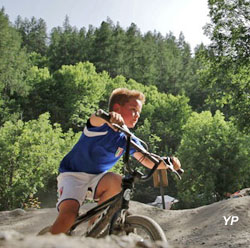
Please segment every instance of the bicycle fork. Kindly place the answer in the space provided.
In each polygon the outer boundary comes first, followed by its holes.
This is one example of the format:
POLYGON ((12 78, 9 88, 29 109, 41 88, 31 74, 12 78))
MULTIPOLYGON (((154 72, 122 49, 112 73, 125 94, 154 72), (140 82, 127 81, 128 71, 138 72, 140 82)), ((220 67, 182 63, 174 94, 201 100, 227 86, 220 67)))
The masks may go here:
POLYGON ((112 217, 110 223, 109 231, 109 235, 113 234, 113 233, 117 227, 120 230, 124 229, 126 219, 127 215, 129 215, 128 211, 130 198, 131 198, 132 189, 134 188, 134 181, 133 177, 124 177, 122 181, 122 186, 123 192, 121 202, 121 207, 115 213, 112 217))

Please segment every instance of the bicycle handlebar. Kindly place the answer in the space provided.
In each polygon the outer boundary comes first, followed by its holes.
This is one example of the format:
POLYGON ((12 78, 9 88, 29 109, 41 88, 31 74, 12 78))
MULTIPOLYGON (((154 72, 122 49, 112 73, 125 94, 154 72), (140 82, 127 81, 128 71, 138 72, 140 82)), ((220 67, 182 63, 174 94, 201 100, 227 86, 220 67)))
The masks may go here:
MULTIPOLYGON (((155 154, 149 152, 141 146, 137 145, 134 141, 130 139, 130 142, 133 147, 138 151, 142 153, 145 157, 149 158, 154 164, 153 168, 152 168, 148 174, 149 175, 143 175, 139 174, 136 176, 139 176, 141 180, 146 180, 152 176, 152 175, 162 161, 166 165, 166 169, 169 169, 177 175, 180 180, 181 178, 180 174, 181 175, 184 171, 183 169, 175 170, 170 157, 161 157, 155 154)), ((109 123, 115 128, 122 132, 128 137, 134 137, 143 143, 146 144, 146 143, 137 137, 132 133, 130 131, 125 124, 122 126, 110 122, 110 116, 108 113, 101 109, 99 109, 95 114, 96 116, 101 118, 105 120, 109 123)), ((128 168, 130 173, 132 171, 128 168)))

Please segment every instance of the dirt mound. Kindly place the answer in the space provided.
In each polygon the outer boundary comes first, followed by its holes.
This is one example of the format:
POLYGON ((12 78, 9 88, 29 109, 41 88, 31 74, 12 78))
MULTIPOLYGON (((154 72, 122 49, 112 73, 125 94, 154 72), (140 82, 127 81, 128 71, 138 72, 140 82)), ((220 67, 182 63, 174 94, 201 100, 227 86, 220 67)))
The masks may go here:
MULTIPOLYGON (((183 210, 164 210, 144 204, 136 202, 131 202, 130 207, 132 213, 137 213, 148 216, 155 219, 162 227, 166 234, 170 247, 181 248, 194 247, 218 247, 223 248, 234 247, 250 247, 250 196, 244 196, 225 200, 209 205, 193 209, 183 210)), ((65 247, 76 248, 84 246, 93 248, 106 247, 112 248, 123 247, 141 247, 137 240, 130 240, 126 238, 108 237, 104 239, 78 238, 74 238, 63 235, 44 237, 38 237, 34 235, 45 226, 51 224, 56 217, 57 213, 56 208, 47 208, 38 210, 26 210, 18 209, 11 211, 0 212, 0 247, 9 248, 22 248, 35 247, 60 248, 65 247)), ((148 243, 146 247, 169 247, 165 244, 158 242, 156 243, 148 243)), ((89 208, 91 205, 86 205, 84 209, 89 208)))

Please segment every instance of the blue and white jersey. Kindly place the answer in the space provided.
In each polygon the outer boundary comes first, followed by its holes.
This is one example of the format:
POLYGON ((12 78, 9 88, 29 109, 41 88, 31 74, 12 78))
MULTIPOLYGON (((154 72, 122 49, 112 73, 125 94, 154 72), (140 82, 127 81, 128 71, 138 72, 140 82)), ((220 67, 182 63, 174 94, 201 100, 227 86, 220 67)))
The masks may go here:
MULTIPOLYGON (((113 167, 120 158, 124 153, 126 149, 126 135, 120 132, 116 132, 106 124, 99 127, 94 127, 90 125, 89 120, 80 138, 72 149, 63 159, 60 164, 59 172, 83 172, 91 174, 98 174, 106 171, 113 167)), ((135 143, 141 146, 140 142, 136 139, 132 138, 135 143)), ((136 150, 133 148, 130 149, 130 154, 133 154, 136 150)))

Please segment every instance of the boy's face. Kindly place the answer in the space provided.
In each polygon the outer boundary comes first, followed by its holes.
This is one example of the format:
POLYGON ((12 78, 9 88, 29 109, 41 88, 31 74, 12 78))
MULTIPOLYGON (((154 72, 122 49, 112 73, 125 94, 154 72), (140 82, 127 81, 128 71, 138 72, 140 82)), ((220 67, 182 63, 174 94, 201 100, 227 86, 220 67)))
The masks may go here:
POLYGON ((139 100, 135 98, 131 98, 128 102, 123 105, 119 105, 119 111, 118 111, 121 115, 123 117, 124 121, 128 128, 133 128, 136 124, 140 116, 140 115, 142 108, 142 102, 139 100))

